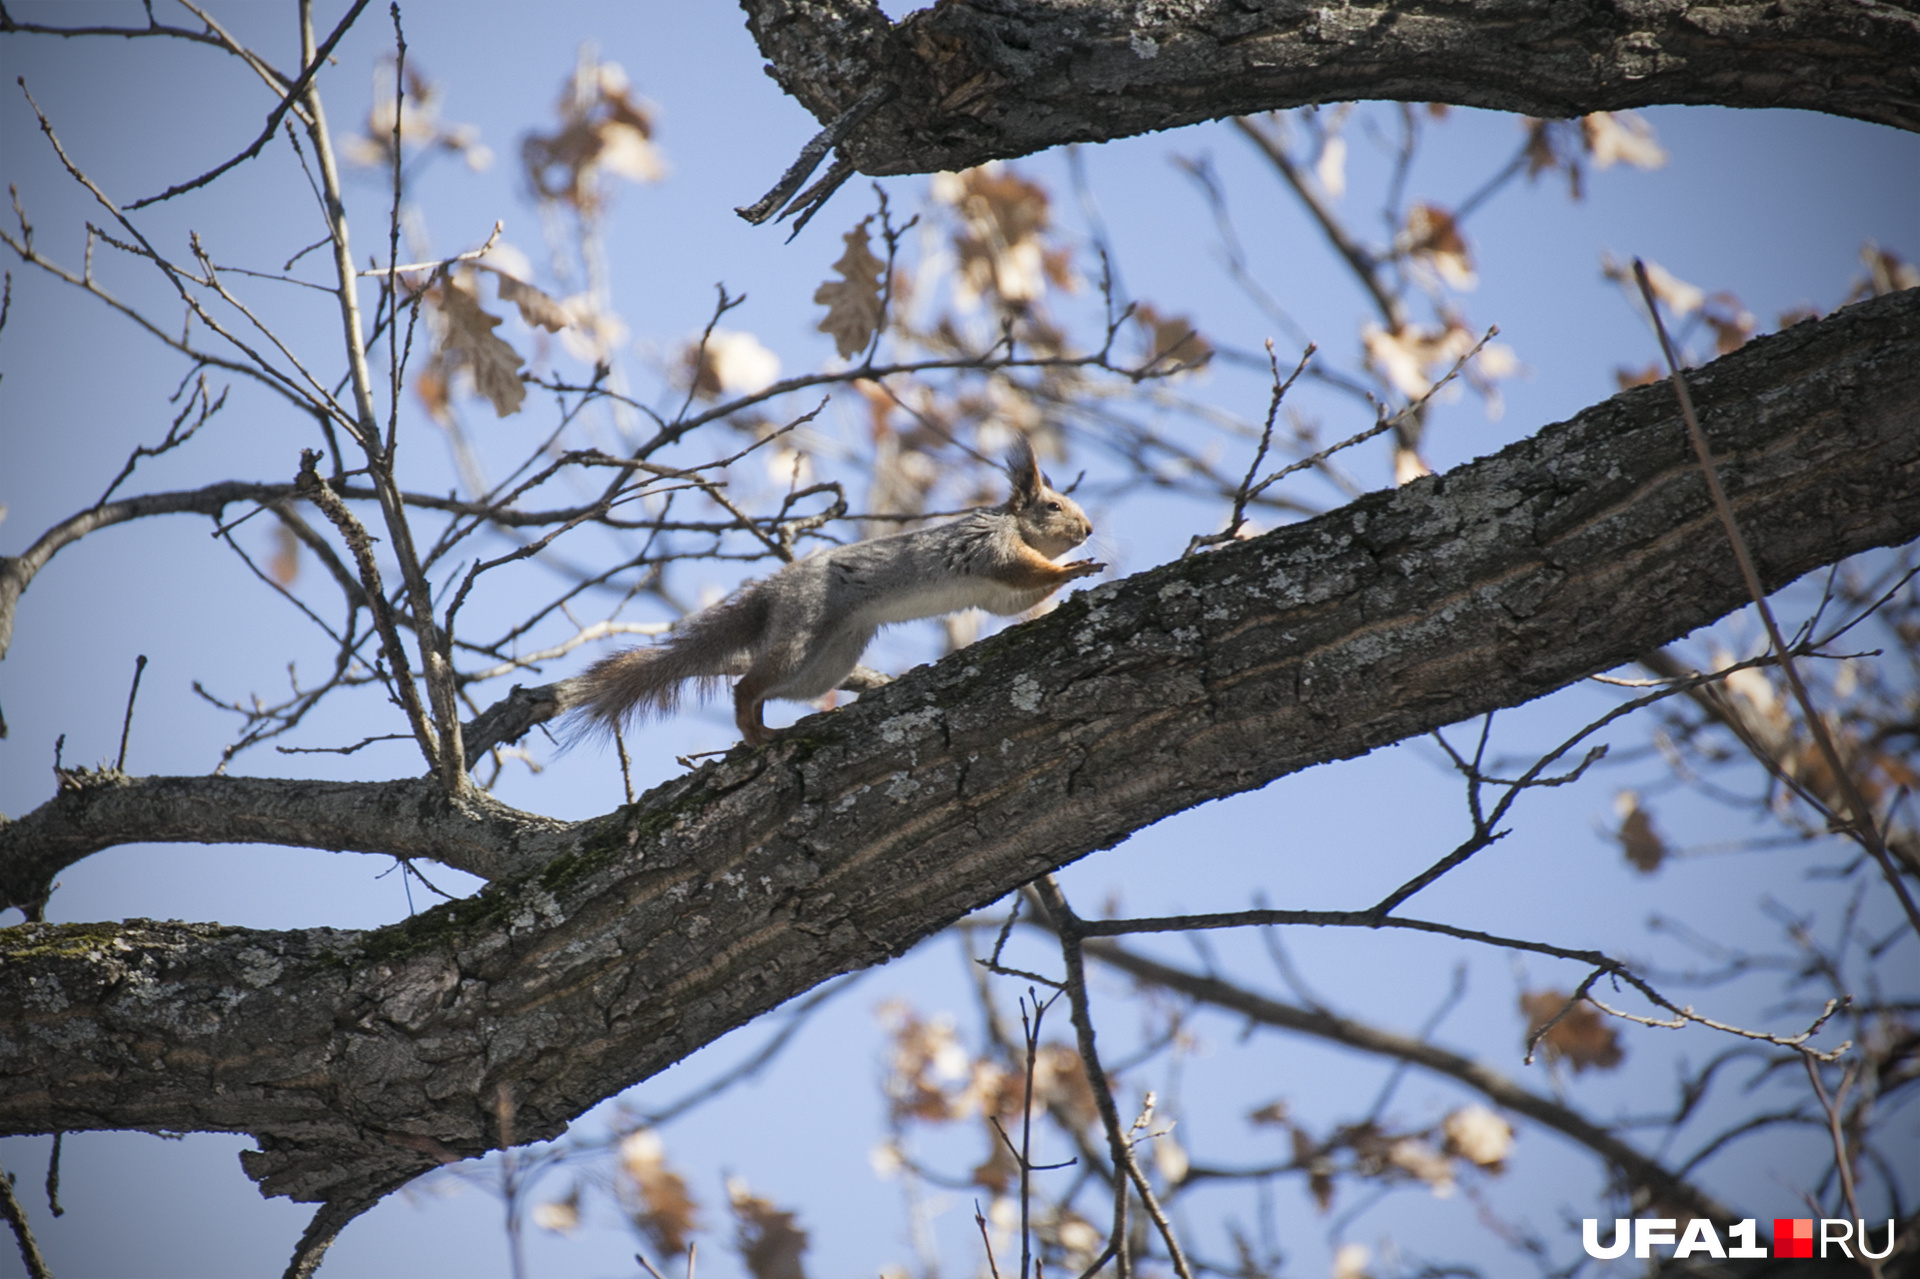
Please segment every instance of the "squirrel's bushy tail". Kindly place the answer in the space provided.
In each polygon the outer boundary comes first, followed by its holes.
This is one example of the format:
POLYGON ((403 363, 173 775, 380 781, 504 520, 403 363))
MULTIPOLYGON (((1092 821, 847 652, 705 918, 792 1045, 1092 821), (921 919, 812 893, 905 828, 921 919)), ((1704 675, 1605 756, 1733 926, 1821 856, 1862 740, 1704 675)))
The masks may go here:
POLYGON ((614 732, 649 714, 668 714, 678 705, 686 684, 693 680, 703 694, 719 685, 725 677, 743 672, 765 627, 766 603, 759 591, 750 590, 682 619, 664 644, 628 649, 597 662, 578 678, 573 716, 576 738, 614 732))

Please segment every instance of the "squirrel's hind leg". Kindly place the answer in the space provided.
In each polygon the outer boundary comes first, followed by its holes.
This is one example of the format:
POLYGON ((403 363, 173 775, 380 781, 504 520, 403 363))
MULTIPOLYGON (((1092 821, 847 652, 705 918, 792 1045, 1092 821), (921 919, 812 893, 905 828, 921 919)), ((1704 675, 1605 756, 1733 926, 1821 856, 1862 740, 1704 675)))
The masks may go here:
POLYGON ((774 734, 763 723, 763 709, 766 698, 765 681, 751 671, 734 686, 734 700, 736 724, 746 744, 757 748, 773 740, 774 734))

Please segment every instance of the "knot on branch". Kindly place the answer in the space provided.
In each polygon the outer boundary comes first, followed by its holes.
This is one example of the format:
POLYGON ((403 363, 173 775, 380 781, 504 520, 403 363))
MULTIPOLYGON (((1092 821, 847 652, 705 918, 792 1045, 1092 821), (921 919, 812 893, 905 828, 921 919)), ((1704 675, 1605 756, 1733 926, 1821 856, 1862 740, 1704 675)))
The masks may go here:
POLYGON ((69 767, 58 765, 54 767, 57 792, 68 793, 103 789, 127 784, 131 780, 129 775, 116 766, 103 764, 96 767, 79 766, 69 767))

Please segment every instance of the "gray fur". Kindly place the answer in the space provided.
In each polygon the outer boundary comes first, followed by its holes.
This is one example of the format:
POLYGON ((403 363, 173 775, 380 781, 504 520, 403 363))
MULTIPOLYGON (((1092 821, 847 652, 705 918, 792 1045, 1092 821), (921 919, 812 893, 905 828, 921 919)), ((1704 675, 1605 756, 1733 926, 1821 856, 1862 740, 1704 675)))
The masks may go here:
POLYGON ((644 714, 671 712, 688 682, 708 688, 736 676, 736 719, 749 743, 767 739, 758 708, 768 698, 809 701, 842 686, 880 626, 979 607, 1000 615, 1015 615, 1034 606, 1066 581, 1102 569, 1086 560, 1059 567, 1049 560, 1083 541, 1092 528, 1075 502, 1048 487, 1024 439, 1009 459, 1014 491, 1005 506, 973 510, 942 526, 898 533, 816 553, 683 620, 660 646, 627 650, 598 662, 586 672, 580 716, 585 727, 611 731, 644 714))

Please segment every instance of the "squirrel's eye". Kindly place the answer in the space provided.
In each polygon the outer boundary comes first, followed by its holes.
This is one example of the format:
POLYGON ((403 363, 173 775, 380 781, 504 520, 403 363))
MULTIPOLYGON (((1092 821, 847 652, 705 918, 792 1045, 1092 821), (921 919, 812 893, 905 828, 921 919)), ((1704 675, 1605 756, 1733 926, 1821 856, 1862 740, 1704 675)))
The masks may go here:
POLYGON ((1062 504, 1056 501, 1048 502, 1048 510, 1056 512, 1063 510, 1062 504))

